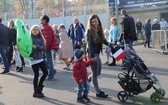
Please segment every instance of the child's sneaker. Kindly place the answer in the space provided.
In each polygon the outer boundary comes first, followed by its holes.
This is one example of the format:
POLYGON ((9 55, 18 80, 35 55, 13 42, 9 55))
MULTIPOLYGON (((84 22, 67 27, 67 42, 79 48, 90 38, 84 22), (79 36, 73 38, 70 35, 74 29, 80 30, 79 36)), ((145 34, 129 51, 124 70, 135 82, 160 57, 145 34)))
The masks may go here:
POLYGON ((64 67, 63 70, 72 70, 70 69, 70 65, 70 64, 66 66, 68 67, 64 67))
POLYGON ((80 103, 85 103, 85 99, 84 101, 83 98, 77 98, 77 102, 80 103))
POLYGON ((81 97, 88 102, 90 102, 90 99, 86 96, 81 97))
POLYGON ((109 63, 107 60, 104 64, 104 65, 108 65, 109 63))

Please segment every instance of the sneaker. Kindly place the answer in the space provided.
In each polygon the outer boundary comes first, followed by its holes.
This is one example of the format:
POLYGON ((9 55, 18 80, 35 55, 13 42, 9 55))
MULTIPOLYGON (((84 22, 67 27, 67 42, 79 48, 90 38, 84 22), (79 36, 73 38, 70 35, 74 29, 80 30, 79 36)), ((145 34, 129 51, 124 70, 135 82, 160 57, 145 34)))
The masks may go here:
POLYGON ((17 67, 19 68, 15 71, 19 72, 23 72, 23 68, 21 67, 17 67))
POLYGON ((20 70, 19 69, 18 65, 16 68, 16 71, 20 70))
POLYGON ((86 96, 81 97, 88 102, 91 100, 86 96))
POLYGON ((104 64, 104 65, 108 65, 109 63, 107 60, 104 64))
POLYGON ((50 81, 54 80, 54 77, 48 77, 47 80, 51 80, 50 81))
POLYGON ((96 96, 102 98, 107 98, 108 96, 109 95, 102 91, 98 92, 100 93, 96 93, 96 96))
POLYGON ((63 70, 71 70, 70 67, 70 65, 68 65, 68 66, 63 68, 63 70))
POLYGON ((77 102, 80 103, 85 103, 85 99, 84 101, 83 98, 77 98, 77 102))

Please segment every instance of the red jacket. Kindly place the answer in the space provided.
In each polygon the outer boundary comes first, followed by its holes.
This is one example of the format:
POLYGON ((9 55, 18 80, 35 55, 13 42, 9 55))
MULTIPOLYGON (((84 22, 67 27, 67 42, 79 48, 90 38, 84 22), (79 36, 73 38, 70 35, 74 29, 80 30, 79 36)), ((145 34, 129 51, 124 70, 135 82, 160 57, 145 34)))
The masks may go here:
POLYGON ((92 60, 86 61, 80 60, 76 62, 73 64, 73 74, 74 78, 78 85, 80 82, 78 81, 82 80, 84 82, 88 80, 87 69, 87 68, 90 64, 91 66, 92 60))
POLYGON ((52 28, 51 29, 51 25, 50 27, 48 23, 44 23, 43 25, 42 34, 44 36, 46 43, 46 51, 51 51, 52 49, 56 49, 56 51, 59 47, 57 39, 55 35, 54 36, 54 32, 52 28))

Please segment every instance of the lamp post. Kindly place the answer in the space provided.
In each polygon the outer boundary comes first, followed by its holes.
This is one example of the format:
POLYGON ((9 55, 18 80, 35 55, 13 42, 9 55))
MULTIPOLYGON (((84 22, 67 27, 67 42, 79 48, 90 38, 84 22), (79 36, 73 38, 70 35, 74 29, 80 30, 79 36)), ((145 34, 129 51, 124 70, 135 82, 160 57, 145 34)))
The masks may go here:
POLYGON ((118 0, 115 0, 115 15, 118 19, 118 0))
POLYGON ((63 13, 62 17, 63 15, 63 24, 65 24, 65 0, 62 0, 62 3, 63 13))
POLYGON ((32 6, 31 5, 32 13, 31 19, 32 18, 33 20, 34 14, 34 9, 33 0, 31 0, 32 6))

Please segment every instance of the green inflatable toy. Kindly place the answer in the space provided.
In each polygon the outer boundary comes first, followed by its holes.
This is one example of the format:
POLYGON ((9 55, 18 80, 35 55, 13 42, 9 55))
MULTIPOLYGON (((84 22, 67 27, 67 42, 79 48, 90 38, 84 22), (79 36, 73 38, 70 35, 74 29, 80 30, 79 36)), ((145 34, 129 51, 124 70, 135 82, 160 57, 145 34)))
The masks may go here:
POLYGON ((14 24, 16 28, 17 32, 17 36, 16 40, 19 52, 22 56, 30 60, 31 59, 30 55, 32 52, 32 41, 30 33, 28 31, 25 26, 23 21, 20 19, 16 19, 14 24))

